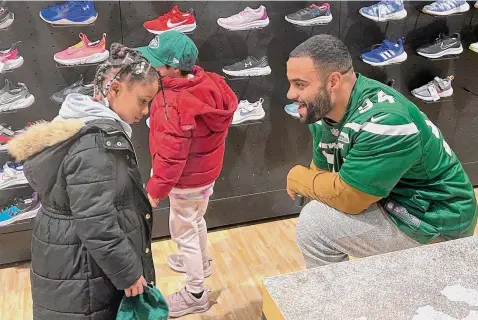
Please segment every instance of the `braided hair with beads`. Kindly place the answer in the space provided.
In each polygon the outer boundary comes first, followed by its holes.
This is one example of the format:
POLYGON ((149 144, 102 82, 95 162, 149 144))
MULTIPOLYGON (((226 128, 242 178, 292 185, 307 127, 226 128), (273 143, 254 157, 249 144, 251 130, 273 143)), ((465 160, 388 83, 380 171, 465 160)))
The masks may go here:
POLYGON ((96 97, 98 93, 101 93, 104 99, 106 106, 109 107, 109 102, 107 97, 112 81, 123 81, 134 82, 159 80, 161 92, 162 92, 166 118, 168 119, 168 115, 167 111, 162 79, 161 75, 140 52, 137 51, 118 43, 113 43, 110 48, 110 55, 109 59, 97 68, 94 81, 94 96, 96 97), (103 84, 112 72, 117 72, 105 84, 103 84))

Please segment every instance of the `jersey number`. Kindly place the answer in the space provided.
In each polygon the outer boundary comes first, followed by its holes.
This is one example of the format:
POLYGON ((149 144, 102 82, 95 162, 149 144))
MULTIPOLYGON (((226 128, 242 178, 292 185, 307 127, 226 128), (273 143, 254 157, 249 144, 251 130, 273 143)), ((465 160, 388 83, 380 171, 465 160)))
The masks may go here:
MULTIPOLYGON (((380 90, 377 94, 377 102, 379 103, 387 101, 390 103, 394 103, 395 101, 393 97, 384 93, 384 92, 380 90)), ((367 111, 373 107, 373 104, 370 99, 366 99, 364 105, 358 108, 360 114, 361 114, 367 111)))

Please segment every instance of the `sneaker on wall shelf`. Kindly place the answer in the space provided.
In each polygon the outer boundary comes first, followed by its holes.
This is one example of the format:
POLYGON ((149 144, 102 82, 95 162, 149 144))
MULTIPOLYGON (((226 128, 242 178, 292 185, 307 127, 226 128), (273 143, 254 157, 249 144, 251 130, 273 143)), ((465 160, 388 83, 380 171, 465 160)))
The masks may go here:
POLYGON ((37 193, 33 193, 31 197, 26 199, 22 198, 14 198, 1 205, 0 206, 0 227, 8 225, 18 221, 34 218, 37 214, 41 206, 37 193))
POLYGON ((264 28, 270 23, 266 8, 262 4, 258 9, 254 9, 247 7, 242 11, 229 17, 225 18, 219 18, 217 21, 218 25, 228 30, 233 31, 247 30, 264 28))
POLYGON ((469 49, 477 53, 478 53, 478 42, 470 44, 469 49))
POLYGON ((293 103, 286 105, 284 108, 285 112, 291 116, 295 119, 300 119, 300 115, 298 111, 298 109, 299 105, 295 103, 293 103))
POLYGON ((79 1, 71 0, 60 4, 45 8, 40 11, 40 16, 42 20, 53 25, 86 25, 93 24, 96 20, 98 16, 94 4, 92 0, 86 1, 79 1))
POLYGON ((23 167, 24 166, 20 163, 6 162, 0 170, 0 190, 9 188, 15 186, 29 184, 24 174, 23 167))
POLYGON ((241 100, 235 112, 234 113, 233 118, 232 125, 237 125, 243 123, 247 121, 255 121, 263 119, 265 116, 265 112, 262 105, 265 99, 261 98, 257 101, 252 103, 247 100, 241 100))
POLYGON ((94 84, 92 83, 85 84, 84 81, 83 75, 80 75, 79 80, 74 83, 55 93, 50 97, 51 100, 60 104, 65 100, 66 96, 70 94, 71 93, 79 93, 85 95, 92 96, 94 91, 94 84))
POLYGON ((461 38, 459 33, 455 33, 449 36, 445 36, 444 34, 440 34, 438 38, 432 43, 424 46, 417 49, 417 54, 425 57, 431 59, 437 59, 445 56, 462 54, 463 48, 461 42, 461 38))
POLYGON ((431 102, 440 100, 442 98, 449 97, 453 95, 453 89, 451 85, 455 76, 451 75, 443 79, 436 77, 428 83, 422 86, 411 91, 411 93, 413 96, 426 102, 431 102))
POLYGON ((13 85, 10 81, 6 80, 5 83, 5 87, 0 90, 0 112, 8 112, 29 107, 35 102, 35 98, 29 91, 25 84, 19 82, 17 85, 13 85))
POLYGON ((144 22, 143 27, 149 32, 155 34, 160 34, 167 31, 173 30, 185 33, 194 31, 197 25, 196 26, 195 12, 192 8, 185 12, 180 11, 176 4, 168 13, 162 15, 155 19, 144 22))
POLYGON ((228 66, 223 67, 222 71, 226 74, 230 76, 237 77, 241 77, 262 76, 271 74, 271 69, 268 63, 268 60, 266 56, 259 58, 257 58, 250 56, 245 59, 228 66))
POLYGON ((24 129, 20 130, 14 130, 9 126, 8 125, 3 123, 4 124, 0 124, 0 152, 6 152, 7 150, 7 145, 9 141, 13 139, 16 135, 24 131, 24 129))
POLYGON ((428 14, 438 16, 445 16, 453 14, 457 14, 466 12, 470 9, 470 5, 464 0, 439 0, 423 7, 422 12, 428 14))
POLYGON ((363 16, 377 22, 382 22, 394 20, 399 20, 403 19, 407 16, 407 12, 404 7, 404 4, 402 0, 383 0, 371 6, 360 8, 359 13, 363 16))
POLYGON ((382 66, 401 63, 407 59, 407 54, 404 49, 403 40, 404 39, 400 39, 396 42, 385 39, 381 44, 376 46, 369 51, 362 54, 361 59, 366 63, 373 66, 382 66))
POLYGON ((23 57, 18 54, 18 50, 16 47, 19 42, 15 43, 13 43, 10 48, 4 49, 0 49, 0 73, 3 73, 11 71, 22 66, 24 62, 24 61, 23 57))
POLYGON ((329 3, 325 3, 320 6, 312 4, 308 7, 301 9, 294 13, 285 16, 285 20, 295 25, 302 26, 310 26, 330 23, 333 19, 331 12, 329 3))
POLYGON ((0 29, 5 29, 7 28, 13 23, 14 19, 14 13, 10 12, 7 8, 3 7, 0 7, 0 29))
POLYGON ((87 64, 93 64, 102 62, 109 58, 109 52, 106 48, 106 33, 103 34, 101 39, 94 42, 90 42, 86 35, 80 32, 79 36, 81 40, 79 43, 55 54, 54 59, 57 63, 62 65, 73 66, 87 64))

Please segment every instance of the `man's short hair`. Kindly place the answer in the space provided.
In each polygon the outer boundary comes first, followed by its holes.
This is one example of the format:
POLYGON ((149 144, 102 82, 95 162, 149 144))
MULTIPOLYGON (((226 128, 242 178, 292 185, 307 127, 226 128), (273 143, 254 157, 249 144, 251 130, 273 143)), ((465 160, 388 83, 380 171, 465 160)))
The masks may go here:
POLYGON ((311 58, 313 60, 314 64, 318 70, 325 70, 329 72, 337 72, 344 73, 348 71, 352 68, 352 60, 347 48, 343 42, 337 38, 333 36, 325 34, 321 34, 313 36, 295 48, 289 55, 290 58, 307 57, 311 58))

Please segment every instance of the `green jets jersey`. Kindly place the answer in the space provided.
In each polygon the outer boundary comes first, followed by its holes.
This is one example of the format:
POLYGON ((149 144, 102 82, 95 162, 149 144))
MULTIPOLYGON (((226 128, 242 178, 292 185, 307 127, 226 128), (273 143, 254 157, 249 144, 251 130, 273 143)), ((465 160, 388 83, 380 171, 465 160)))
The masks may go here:
POLYGON ((345 115, 339 123, 332 125, 323 120, 309 126, 313 139, 313 159, 316 166, 322 169, 337 172, 346 183, 368 194, 382 198, 380 203, 400 229, 420 243, 428 243, 437 237, 447 240, 472 235, 476 220, 476 202, 473 188, 470 181, 456 156, 444 139, 440 131, 415 105, 394 89, 377 81, 358 75, 345 115))

